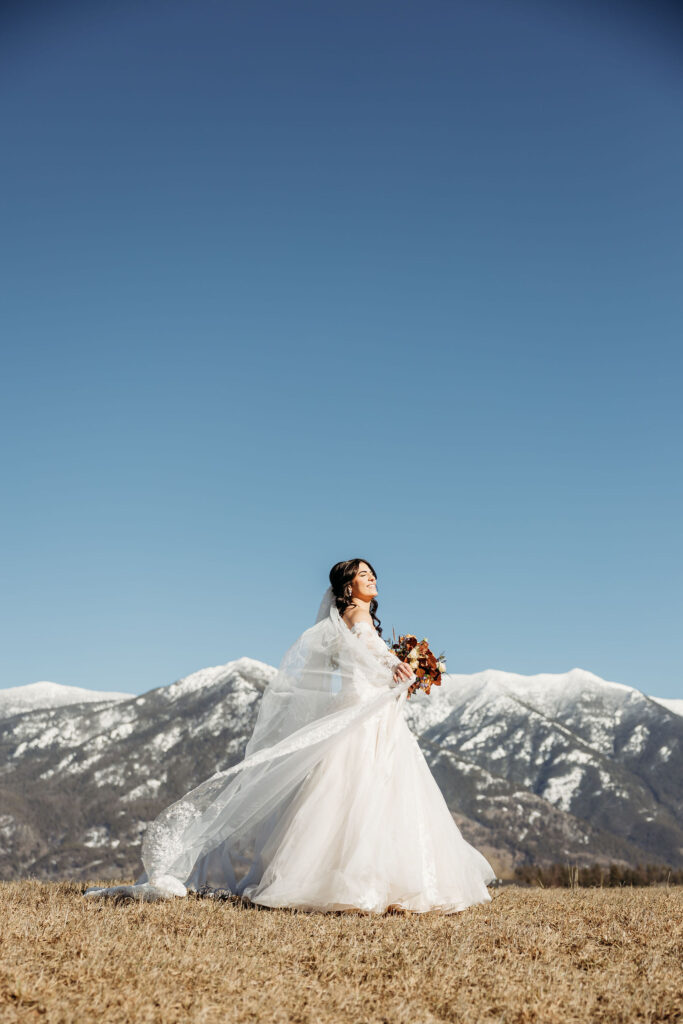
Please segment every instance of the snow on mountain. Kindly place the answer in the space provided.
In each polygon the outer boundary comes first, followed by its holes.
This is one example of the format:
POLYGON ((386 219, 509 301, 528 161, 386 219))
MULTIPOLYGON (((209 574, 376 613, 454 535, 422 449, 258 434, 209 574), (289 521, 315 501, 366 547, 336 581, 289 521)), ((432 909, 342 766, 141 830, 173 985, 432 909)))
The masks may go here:
POLYGON ((224 677, 228 669, 237 673, 255 686, 262 693, 268 681, 276 671, 272 666, 247 657, 243 657, 230 662, 226 665, 203 669, 183 678, 167 687, 162 688, 171 700, 176 700, 180 697, 214 685, 224 677))
MULTIPOLYGON (((656 700, 630 686, 606 680, 584 669, 575 668, 565 673, 542 673, 529 676, 491 669, 469 675, 449 674, 443 677, 442 686, 432 688, 430 695, 419 694, 411 699, 408 715, 413 726, 419 734, 436 726, 460 708, 466 708, 467 720, 484 709, 488 716, 493 710, 503 714, 506 707, 515 708, 523 705, 536 714, 561 721, 594 747, 606 754, 612 754, 617 737, 623 733, 624 723, 645 713, 647 704, 656 700)), ((655 702, 675 710, 671 705, 683 705, 683 701, 662 701, 655 702)), ((488 740, 488 735, 478 735, 479 743, 488 740)), ((503 729, 502 721, 498 728, 503 729)))
POLYGON ((650 697, 651 700, 655 701, 677 715, 683 716, 683 699, 673 699, 650 697))
MULTIPOLYGON (((636 688, 604 680, 576 667, 567 673, 524 676, 497 670, 445 677, 442 686, 411 700, 406 715, 442 788, 446 789, 467 762, 542 798, 550 805, 621 840, 677 862, 683 858, 683 722, 636 688)), ((490 783, 472 795, 467 805, 470 816, 485 817, 491 789, 490 783)), ((611 845, 604 835, 600 845, 611 845)))
MULTIPOLYGON (((469 675, 447 674, 430 695, 418 694, 405 704, 407 721, 415 734, 456 821, 470 842, 506 865, 571 858, 581 863, 613 859, 634 864, 640 859, 683 864, 683 719, 665 705, 636 689, 606 680, 576 667, 569 672, 528 676, 491 669, 469 675)), ((241 760, 255 721, 263 689, 277 669, 244 656, 221 666, 207 668, 139 696, 75 690, 78 702, 36 706, 9 718, 0 712, 0 878, 19 877, 29 871, 40 877, 130 877, 139 873, 139 847, 146 825, 160 810, 205 779, 241 760)))
POLYGON ((43 681, 0 690, 0 718, 7 718, 27 711, 57 707, 86 702, 128 700, 132 695, 128 693, 96 691, 74 686, 68 686, 47 681, 43 681))
POLYGON ((277 669, 251 658, 241 658, 221 666, 203 670, 173 684, 122 700, 36 709, 0 721, 0 878, 20 877, 29 871, 48 879, 96 869, 100 876, 137 871, 140 842, 147 824, 162 807, 216 772, 239 761, 253 726, 264 685, 277 669))

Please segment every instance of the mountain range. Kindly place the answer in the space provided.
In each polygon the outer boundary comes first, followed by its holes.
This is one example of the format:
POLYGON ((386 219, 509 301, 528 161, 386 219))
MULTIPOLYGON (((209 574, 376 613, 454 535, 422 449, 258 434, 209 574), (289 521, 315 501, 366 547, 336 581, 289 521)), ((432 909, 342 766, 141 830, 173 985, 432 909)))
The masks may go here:
MULTIPOLYGON (((576 667, 567 673, 525 676, 492 669, 468 675, 448 674, 429 696, 418 693, 406 704, 406 715, 463 836, 486 855, 499 876, 510 876, 518 864, 570 861, 576 864, 619 862, 628 865, 647 862, 683 867, 683 701, 652 698, 632 687, 606 680, 576 667)), ((166 806, 207 777, 241 760, 257 713, 260 696, 276 668, 244 656, 137 696, 39 683, 0 692, 0 878, 93 879, 135 877, 141 872, 140 843, 147 824, 166 806)))
POLYGON ((53 682, 39 682, 31 684, 7 688, 0 690, 0 720, 23 712, 86 702, 100 702, 106 700, 117 700, 129 698, 131 694, 120 692, 105 692, 58 684, 53 682))

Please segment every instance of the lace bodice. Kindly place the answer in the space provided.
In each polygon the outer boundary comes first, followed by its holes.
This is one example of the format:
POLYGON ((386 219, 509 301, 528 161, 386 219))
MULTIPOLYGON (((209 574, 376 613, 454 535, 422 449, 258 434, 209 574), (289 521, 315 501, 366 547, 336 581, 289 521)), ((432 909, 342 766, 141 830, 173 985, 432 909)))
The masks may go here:
POLYGON ((400 663, 400 659, 390 650, 385 642, 379 635, 374 627, 370 623, 361 620, 354 623, 350 630, 355 635, 361 639, 372 653, 376 656, 381 663, 392 670, 400 663))

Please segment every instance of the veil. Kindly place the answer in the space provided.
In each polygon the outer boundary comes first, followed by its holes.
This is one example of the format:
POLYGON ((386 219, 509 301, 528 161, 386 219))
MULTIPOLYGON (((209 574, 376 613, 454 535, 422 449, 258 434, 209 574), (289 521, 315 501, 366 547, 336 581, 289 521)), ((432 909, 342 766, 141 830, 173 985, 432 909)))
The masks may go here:
POLYGON ((322 596, 315 623, 303 632, 285 653, 278 669, 263 693, 254 729, 241 763, 215 774, 165 809, 147 828, 142 843, 143 872, 136 885, 150 885, 165 895, 181 895, 204 884, 226 887, 239 895, 261 875, 260 850, 308 774, 337 742, 408 689, 415 676, 394 684, 392 667, 379 661, 359 636, 351 632, 339 614, 331 585, 322 596))
POLYGON ((334 593, 331 584, 324 593, 319 607, 315 622, 317 623, 323 619, 329 616, 334 597, 334 593))

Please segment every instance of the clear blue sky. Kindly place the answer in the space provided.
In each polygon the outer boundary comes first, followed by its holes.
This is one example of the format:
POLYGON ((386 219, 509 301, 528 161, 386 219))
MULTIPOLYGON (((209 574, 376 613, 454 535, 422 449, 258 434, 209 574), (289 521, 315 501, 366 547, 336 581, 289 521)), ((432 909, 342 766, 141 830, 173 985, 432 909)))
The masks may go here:
POLYGON ((367 557, 378 571, 381 624, 426 635, 454 671, 562 672, 578 666, 657 695, 683 698, 681 528, 683 161, 681 26, 673 6, 521 2, 242 2, 147 0, 141 3, 14 4, 3 14, 0 75, 2 247, 2 628, 1 687, 40 681, 137 692, 245 654, 277 665, 287 646, 312 622, 332 563, 344 558, 367 557))

